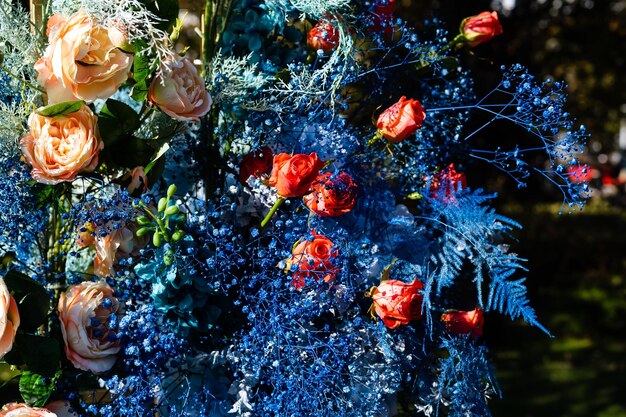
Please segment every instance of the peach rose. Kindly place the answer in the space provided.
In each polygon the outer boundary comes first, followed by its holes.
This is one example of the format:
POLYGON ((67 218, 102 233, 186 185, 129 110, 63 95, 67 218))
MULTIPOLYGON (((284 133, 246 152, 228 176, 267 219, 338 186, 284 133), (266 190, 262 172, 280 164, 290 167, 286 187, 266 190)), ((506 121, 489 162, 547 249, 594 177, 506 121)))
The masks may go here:
POLYGON ((67 18, 56 14, 48 20, 49 45, 41 59, 34 65, 38 73, 38 82, 45 87, 50 103, 74 100, 94 101, 99 98, 105 99, 113 95, 127 79, 132 66, 133 57, 117 48, 110 37, 108 29, 99 25, 82 10, 67 18))
POLYGON ((339 42, 339 30, 326 20, 320 20, 309 32, 307 38, 308 44, 317 51, 320 50, 326 53, 332 52, 337 46, 339 42))
POLYGON ((292 256, 286 260, 287 266, 287 271, 291 269, 292 265, 296 265, 298 270, 293 273, 292 285, 297 289, 304 287, 306 278, 314 277, 317 280, 322 278, 326 282, 332 281, 339 270, 331 261, 338 256, 337 248, 331 240, 324 236, 318 234, 312 231, 312 240, 302 240, 296 244, 292 250, 292 256))
POLYGON ((276 188, 278 194, 283 197, 298 197, 304 195, 309 189, 311 185, 324 165, 324 162, 320 160, 315 152, 308 155, 304 154, 291 155, 284 153, 274 156, 272 170, 268 184, 276 188))
POLYGON ((128 181, 127 190, 131 195, 142 194, 146 192, 148 187, 148 179, 143 166, 139 166, 132 169, 128 174, 124 176, 123 180, 124 182, 128 181))
POLYGON ((482 336, 482 330, 484 322, 483 310, 479 308, 469 311, 457 311, 455 310, 442 314, 441 320, 450 333, 457 335, 462 334, 470 334, 475 338, 482 336))
POLYGON ((114 267, 117 261, 121 259, 127 258, 138 251, 146 243, 141 239, 137 238, 131 228, 124 226, 113 230, 104 237, 96 237, 94 243, 96 256, 94 262, 94 272, 98 277, 115 276, 115 271, 114 267))
POLYGON ((497 12, 489 12, 485 11, 475 16, 468 17, 463 20, 460 27, 460 31, 465 41, 467 41, 469 46, 473 47, 490 40, 495 36, 503 33, 503 29, 499 22, 497 12))
POLYGON ((30 407, 26 404, 12 403, 4 405, 0 411, 0 417, 57 417, 56 414, 44 408, 40 408, 30 407))
POLYGON ((149 88, 149 99, 155 104, 166 114, 179 121, 192 121, 199 122, 201 117, 207 114, 212 104, 212 100, 206 89, 204 80, 199 76, 196 68, 188 59, 183 58, 175 61, 170 61, 161 67, 162 74, 155 77, 149 88))
POLYGON ((76 368, 98 374, 108 371, 112 368, 117 358, 117 354, 120 348, 116 332, 117 328, 114 324, 118 321, 113 317, 120 314, 121 307, 118 301, 113 295, 113 289, 103 281, 98 282, 86 282, 73 286, 60 296, 58 310, 66 356, 76 368))
POLYGON ((93 171, 98 163, 98 153, 104 146, 99 134, 97 126, 97 118, 88 106, 84 105, 76 112, 60 116, 50 117, 42 116, 36 113, 30 115, 29 120, 30 134, 20 139, 20 147, 28 163, 33 167, 31 174, 36 181, 48 184, 54 184, 66 181, 72 181, 78 173, 93 171))
POLYGON ((373 309, 387 327, 393 329, 406 324, 413 320, 419 320, 421 316, 422 301, 423 297, 419 291, 423 288, 423 284, 419 280, 415 279, 411 283, 407 283, 397 280, 384 280, 378 287, 374 287, 370 292, 373 300, 373 309))
POLYGON ((326 216, 335 217, 350 212, 356 203, 356 199, 358 191, 358 187, 354 182, 349 174, 345 172, 341 172, 337 175, 333 175, 329 173, 320 174, 311 186, 312 192, 303 198, 305 205, 313 212, 321 216, 326 216))
POLYGON ((425 113, 424 109, 419 101, 412 99, 407 100, 405 96, 402 96, 399 101, 381 113, 378 118, 376 125, 381 135, 388 141, 393 143, 397 143, 404 140, 419 129, 422 125, 425 118, 425 113))
POLYGON ((0 277, 0 358, 1 358, 12 349, 16 333, 20 323, 20 317, 16 302, 12 295, 10 293, 3 279, 0 277))

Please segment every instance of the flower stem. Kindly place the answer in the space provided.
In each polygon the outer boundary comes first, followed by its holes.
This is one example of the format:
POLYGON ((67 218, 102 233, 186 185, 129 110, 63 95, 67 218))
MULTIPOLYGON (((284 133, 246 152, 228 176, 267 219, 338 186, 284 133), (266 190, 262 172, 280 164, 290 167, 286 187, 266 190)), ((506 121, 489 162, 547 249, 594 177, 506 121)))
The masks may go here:
POLYGON ((274 204, 266 216, 262 221, 260 225, 261 228, 265 227, 265 226, 271 219, 277 210, 282 204, 282 203, 287 199, 283 197, 279 197, 274 204))

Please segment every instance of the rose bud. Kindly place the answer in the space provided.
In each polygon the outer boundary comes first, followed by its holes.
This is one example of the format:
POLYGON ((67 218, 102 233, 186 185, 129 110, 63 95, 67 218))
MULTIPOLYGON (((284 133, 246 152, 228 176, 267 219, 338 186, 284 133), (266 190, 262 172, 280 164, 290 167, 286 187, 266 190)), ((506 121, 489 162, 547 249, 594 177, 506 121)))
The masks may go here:
POLYGON ((0 417, 56 417, 58 415, 44 408, 31 407, 25 404, 13 403, 5 404, 0 411, 0 417))
POLYGON ((301 289, 305 284, 305 279, 312 277, 317 280, 322 279, 326 282, 333 280, 338 271, 337 267, 333 265, 332 260, 337 257, 338 253, 337 248, 331 240, 324 236, 317 234, 313 230, 312 234, 313 240, 302 240, 297 243, 292 250, 292 256, 286 260, 287 266, 286 271, 291 270, 292 265, 296 265, 298 270, 293 273, 292 285, 297 289, 301 289))
POLYGON ((358 187, 353 181, 350 175, 345 172, 341 172, 335 176, 330 173, 320 174, 312 184, 311 188, 312 192, 303 198, 305 205, 313 212, 321 216, 335 217, 350 212, 356 203, 356 199, 358 191, 358 187))
POLYGON ((105 281, 98 282, 86 282, 73 286, 66 292, 61 294, 58 305, 59 317, 66 356, 76 368, 98 374, 104 373, 112 368, 117 359, 117 355, 120 349, 117 334, 117 317, 121 311, 121 305, 113 295, 113 290, 105 281))
POLYGON ((464 334, 470 334, 475 338, 482 336, 482 330, 484 322, 483 310, 479 308, 469 311, 457 311, 455 310, 442 314, 441 320, 450 333, 457 335, 464 334))
POLYGON ((199 75, 195 66, 186 57, 175 60, 170 60, 161 66, 161 74, 156 76, 150 85, 149 94, 150 101, 156 105, 166 114, 179 121, 190 121, 199 122, 201 117, 207 114, 212 104, 212 100, 205 86, 205 82, 199 75))
POLYGON ((415 279, 410 283, 406 283, 398 280, 388 280, 383 281, 378 287, 373 287, 369 293, 373 300, 372 308, 388 328, 393 329, 403 325, 407 325, 411 321, 421 319, 422 315, 421 313, 423 296, 419 291, 423 288, 423 284, 419 280, 415 279))
POLYGON ((430 183, 430 196, 435 199, 439 197, 448 202, 454 200, 454 195, 467 187, 465 174, 461 172, 456 172, 454 164, 450 164, 449 166, 435 174, 430 183))
POLYGON ((253 176, 257 178, 261 178, 267 176, 271 172, 273 163, 273 155, 272 150, 266 146, 258 150, 250 152, 243 157, 241 162, 238 179, 240 183, 245 184, 249 177, 253 176))
POLYGON ((20 139, 20 147, 27 161, 33 168, 31 172, 32 178, 41 183, 50 184, 72 181, 78 173, 93 171, 98 163, 98 155, 104 146, 97 127, 97 118, 87 105, 83 105, 77 112, 59 116, 51 117, 42 116, 36 113, 30 115, 29 120, 30 134, 20 139))
POLYGON ((10 293, 3 279, 0 277, 0 358, 1 358, 12 349, 16 333, 20 323, 20 317, 16 302, 12 295, 10 293))
POLYGON ((339 30, 326 20, 321 20, 309 31, 307 39, 310 46, 317 51, 322 51, 326 54, 331 52, 339 45, 339 30))
POLYGON ((127 79, 132 66, 133 57, 117 48, 110 36, 108 29, 98 24, 82 10, 67 18, 60 15, 54 15, 48 21, 49 44, 43 56, 34 66, 38 74, 37 80, 47 91, 49 103, 78 100, 93 101, 99 98, 105 99, 113 95, 127 79))
POLYGON ((304 154, 297 154, 292 156, 286 153, 282 153, 274 156, 272 169, 268 184, 276 188, 277 193, 282 197, 297 197, 302 196, 307 193, 312 183, 318 175, 320 170, 324 167, 324 162, 320 160, 315 152, 308 155, 304 154))
POLYGON ((380 133, 388 142, 397 143, 402 141, 417 131, 422 125, 425 118, 425 113, 424 109, 419 101, 412 99, 407 100, 405 96, 402 96, 399 101, 381 113, 378 118, 376 125, 380 133))
POLYGON ((495 36, 503 33, 503 29, 499 22, 497 12, 493 11, 494 12, 483 12, 478 15, 465 18, 462 22, 460 28, 461 35, 470 47, 474 47, 482 43, 490 40, 495 36))

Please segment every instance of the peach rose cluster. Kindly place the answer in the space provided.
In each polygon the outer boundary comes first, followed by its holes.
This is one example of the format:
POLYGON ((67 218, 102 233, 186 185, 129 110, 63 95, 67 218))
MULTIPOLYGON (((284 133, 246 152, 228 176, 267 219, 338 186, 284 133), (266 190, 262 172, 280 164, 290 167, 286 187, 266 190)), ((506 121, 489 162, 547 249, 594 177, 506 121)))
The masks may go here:
POLYGON ((64 115, 48 117, 34 113, 30 115, 28 123, 30 128, 30 134, 20 139, 20 147, 25 158, 32 167, 31 176, 39 182, 49 184, 54 184, 66 181, 72 181, 78 173, 93 171, 98 163, 98 155, 104 146, 99 134, 97 126, 97 118, 88 106, 84 105, 78 111, 64 115))
POLYGON ((3 279, 0 277, 0 358, 1 358, 12 349, 16 333, 20 323, 20 318, 19 313, 15 299, 10 293, 3 279))
POLYGON ((394 143, 401 142, 417 131, 423 124, 426 115, 424 109, 418 100, 411 99, 407 100, 405 96, 401 96, 400 100, 384 111, 378 117, 376 125, 380 135, 389 142, 394 143))
POLYGON ((294 264, 297 268, 293 275, 292 285, 297 289, 302 289, 305 285, 305 279, 312 277, 317 280, 322 279, 326 282, 333 280, 338 272, 338 268, 333 264, 333 260, 337 257, 338 251, 333 242, 325 236, 317 234, 313 230, 310 240, 305 239, 298 242, 292 249, 292 256, 286 260, 287 266, 287 270, 291 270, 294 264))
POLYGON ((472 16, 464 19, 461 24, 460 29, 461 34, 470 47, 473 47, 490 40, 494 37, 503 33, 502 25, 499 22, 497 12, 494 11, 490 12, 485 11, 475 16, 472 16))
POLYGON ((80 100, 91 102, 99 98, 105 99, 113 95, 128 78, 132 65, 133 57, 119 49, 114 42, 117 32, 100 25, 83 11, 79 11, 68 18, 57 14, 49 18, 47 31, 49 39, 49 44, 42 58, 36 63, 35 68, 38 72, 38 81, 47 91, 49 103, 80 100), (110 38, 113 32, 114 39, 110 38))
POLYGON ((190 121, 199 122, 201 117, 207 114, 212 104, 212 100, 206 89, 204 80, 199 75, 194 65, 186 58, 171 60, 162 65, 160 74, 155 77, 150 86, 149 95, 151 102, 158 106, 165 113, 178 121, 190 121))
POLYGON ((31 407, 25 404, 15 403, 10 403, 5 405, 4 405, 0 411, 0 417, 56 417, 58 415, 44 408, 31 407))
POLYGON ((378 317, 380 317, 386 327, 393 329, 403 325, 407 325, 411 321, 421 319, 422 315, 421 313, 423 296, 420 292, 424 285, 418 279, 414 279, 411 283, 406 283, 402 281, 389 279, 384 281, 377 287, 375 287, 369 292, 373 300, 373 309, 378 317))
POLYGON ((58 310, 66 356, 76 368, 98 374, 105 372, 111 369, 116 361, 119 350, 119 340, 116 333, 117 316, 122 313, 120 304, 113 294, 113 289, 103 281, 97 282, 84 282, 71 288, 60 296, 58 310))

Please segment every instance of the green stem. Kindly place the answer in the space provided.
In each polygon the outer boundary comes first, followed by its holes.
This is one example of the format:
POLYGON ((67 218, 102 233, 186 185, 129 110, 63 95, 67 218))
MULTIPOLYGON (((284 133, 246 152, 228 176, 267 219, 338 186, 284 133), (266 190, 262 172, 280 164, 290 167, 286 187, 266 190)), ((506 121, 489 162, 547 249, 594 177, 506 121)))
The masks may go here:
POLYGON ((282 204, 282 203, 287 199, 283 197, 279 197, 274 204, 266 216, 260 224, 261 228, 265 227, 265 226, 271 219, 277 210, 282 204))
POLYGON ((30 88, 37 90, 41 92, 46 92, 43 89, 28 82, 20 77, 17 76, 5 67, 4 65, 0 64, 0 69, 7 73, 9 76, 17 80, 30 88))

